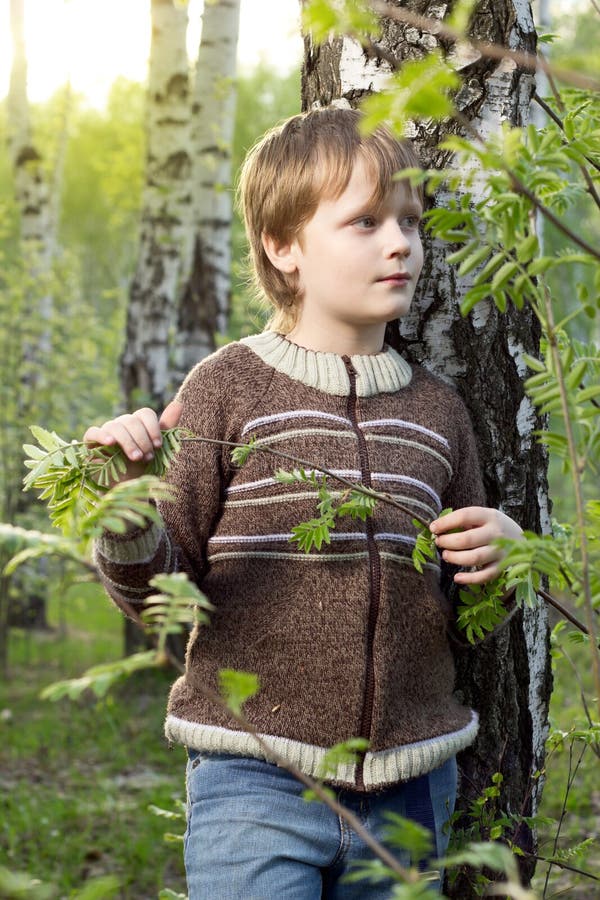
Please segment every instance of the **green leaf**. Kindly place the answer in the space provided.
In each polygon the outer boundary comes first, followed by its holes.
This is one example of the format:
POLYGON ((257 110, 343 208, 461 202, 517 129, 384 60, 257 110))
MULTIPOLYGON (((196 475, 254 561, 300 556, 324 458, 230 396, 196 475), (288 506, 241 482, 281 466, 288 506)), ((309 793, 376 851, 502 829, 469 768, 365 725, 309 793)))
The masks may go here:
POLYGON ((299 548, 306 553, 309 553, 314 546, 317 550, 321 549, 323 543, 330 544, 331 540, 330 534, 330 530, 335 528, 335 520, 332 514, 327 514, 319 518, 315 518, 291 528, 292 536, 289 541, 298 543, 299 548))
POLYGON ((346 741, 338 743, 328 749, 321 762, 318 769, 318 779, 325 779, 329 776, 334 776, 340 766, 344 766, 355 765, 358 761, 359 757, 367 751, 369 746, 369 741, 364 738, 351 738, 346 741))
POLYGON ((474 9, 477 4, 477 0, 459 0, 453 6, 452 11, 447 20, 447 25, 463 34, 466 34, 470 19, 474 9))
POLYGON ((258 693, 259 689, 259 680, 256 674, 230 669, 221 669, 219 672, 219 681, 220 691, 228 706, 235 714, 240 715, 244 704, 258 693))
POLYGON ((121 893, 121 882, 116 876, 110 875, 105 875, 88 881, 84 887, 75 890, 70 896, 74 900, 108 900, 108 898, 117 898, 121 893))
POLYGON ((252 438, 244 447, 237 447, 232 450, 231 455, 232 462, 236 465, 240 467, 245 464, 252 453, 256 451, 256 438, 252 438))
POLYGON ((491 290, 496 291, 506 285, 511 278, 518 273, 519 269, 518 264, 511 260, 503 264, 499 270, 495 274, 491 284, 491 290))
POLYGON ((545 273, 549 269, 557 264, 557 262, 553 257, 543 256, 533 260, 527 268, 528 274, 532 277, 545 273))
POLYGON ((46 450, 50 452, 57 450, 67 446, 67 442, 62 439, 54 432, 50 432, 36 425, 31 425, 30 430, 33 435, 41 446, 46 450))
POLYGON ((414 119, 440 120, 452 115, 453 105, 449 93, 459 87, 460 80, 457 74, 445 61, 439 52, 432 52, 422 59, 404 61, 402 68, 391 76, 389 89, 367 96, 360 106, 364 116, 360 129, 366 132, 370 132, 385 120, 397 133, 402 134, 408 122, 414 119))
POLYGON ((518 243, 516 249, 516 253, 518 262, 524 264, 535 257, 539 248, 539 242, 536 234, 530 234, 528 237, 518 243))
POLYGON ((459 268, 459 275, 464 276, 468 274, 473 270, 482 264, 483 264, 490 254, 490 248, 487 246, 483 246, 463 261, 459 268))
POLYGON ((90 689, 97 697, 103 697, 115 683, 123 677, 139 670, 153 667, 157 665, 157 657, 155 651, 144 651, 116 661, 111 663, 107 663, 90 668, 79 678, 60 681, 47 686, 40 694, 41 699, 55 701, 67 697, 72 700, 79 699, 83 693, 90 689))
POLYGON ((356 35, 359 39, 365 36, 379 33, 381 27, 379 20, 372 11, 367 3, 356 0, 340 0, 335 5, 328 0, 308 0, 302 7, 302 24, 304 32, 310 32, 315 43, 323 43, 332 33, 356 35))

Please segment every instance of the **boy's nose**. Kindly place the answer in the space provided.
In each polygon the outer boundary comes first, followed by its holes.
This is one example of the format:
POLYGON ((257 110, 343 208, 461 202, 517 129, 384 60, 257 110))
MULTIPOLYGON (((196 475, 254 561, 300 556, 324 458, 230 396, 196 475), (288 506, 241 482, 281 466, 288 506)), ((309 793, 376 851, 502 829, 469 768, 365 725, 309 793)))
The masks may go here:
POLYGON ((410 255, 411 249, 410 243, 399 223, 395 220, 389 222, 385 232, 385 254, 387 257, 400 256, 406 256, 410 255))

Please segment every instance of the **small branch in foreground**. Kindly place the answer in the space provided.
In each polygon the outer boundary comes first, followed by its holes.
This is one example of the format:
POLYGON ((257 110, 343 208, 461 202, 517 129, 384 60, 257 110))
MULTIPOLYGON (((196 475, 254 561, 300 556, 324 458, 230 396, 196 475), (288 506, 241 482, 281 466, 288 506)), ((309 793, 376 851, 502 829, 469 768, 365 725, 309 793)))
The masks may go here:
MULTIPOLYGON (((397 508, 427 528, 429 524, 421 519, 410 510, 386 494, 378 492, 359 484, 350 481, 326 468, 284 452, 275 450, 267 446, 255 445, 253 450, 267 453, 292 462, 302 467, 320 472, 352 489, 371 497, 374 497, 397 508)), ((585 634, 589 634, 588 629, 556 599, 545 590, 540 589, 536 592, 546 602, 552 606, 574 625, 585 634)), ((181 443, 196 442, 201 442, 224 446, 245 448, 247 444, 202 437, 183 438, 181 443)))
POLYGON ((592 873, 568 864, 557 859, 548 858, 527 852, 526 857, 540 863, 555 867, 575 873, 596 881, 600 881, 600 877, 592 873))
MULTIPOLYGON (((552 121, 564 132, 564 126, 562 121, 558 115, 554 111, 535 91, 532 98, 552 121)), ((600 165, 594 160, 586 156, 585 158, 591 166, 600 172, 600 165)))
MULTIPOLYGON (((509 165, 502 163, 501 167, 511 180, 513 191, 527 198, 535 209, 575 244, 592 256, 600 261, 600 251, 593 247, 575 233, 556 216, 549 208, 544 205, 519 177, 509 165)), ((469 120, 456 109, 453 114, 454 119, 459 123, 472 138, 485 147, 485 140, 473 126, 469 120)))
MULTIPOLYGON (((359 483, 354 482, 326 468, 284 452, 275 450, 267 446, 253 445, 253 450, 267 453, 271 455, 291 461, 302 468, 317 471, 323 474, 353 490, 366 496, 373 497, 398 509, 423 526, 428 528, 428 523, 388 494, 378 492, 359 483)), ((231 447, 247 448, 248 444, 203 437, 183 438, 182 443, 202 442, 231 447)))

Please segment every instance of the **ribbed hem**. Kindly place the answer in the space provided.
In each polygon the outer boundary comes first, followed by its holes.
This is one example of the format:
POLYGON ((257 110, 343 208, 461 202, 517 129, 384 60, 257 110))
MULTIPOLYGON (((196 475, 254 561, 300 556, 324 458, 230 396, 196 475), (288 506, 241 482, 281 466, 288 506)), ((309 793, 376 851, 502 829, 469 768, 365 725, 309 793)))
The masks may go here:
MULTIPOLYGON (((474 742, 478 728, 478 716, 472 711, 470 722, 460 730, 430 739, 374 753, 366 752, 363 765, 363 782, 366 790, 376 790, 421 776, 437 768, 450 758, 474 742)), ((165 733, 168 740, 182 744, 189 748, 208 753, 224 753, 266 759, 268 755, 253 735, 220 727, 191 722, 168 714, 165 725, 165 733)), ((261 740, 271 749, 305 774, 315 778, 322 778, 322 765, 328 749, 277 736, 260 735, 261 740)), ((325 782, 339 786, 356 788, 356 764, 341 764, 325 778, 325 782)))
MULTIPOLYGON (((338 396, 348 396, 350 388, 349 376, 342 357, 333 353, 318 352, 301 347, 275 332, 268 331, 244 338, 239 342, 254 352, 264 362, 282 373, 310 387, 338 396)), ((392 393, 406 386, 411 382, 412 372, 410 365, 392 348, 388 346, 381 353, 351 356, 351 362, 357 373, 357 395, 361 397, 373 396, 380 393, 392 393)))

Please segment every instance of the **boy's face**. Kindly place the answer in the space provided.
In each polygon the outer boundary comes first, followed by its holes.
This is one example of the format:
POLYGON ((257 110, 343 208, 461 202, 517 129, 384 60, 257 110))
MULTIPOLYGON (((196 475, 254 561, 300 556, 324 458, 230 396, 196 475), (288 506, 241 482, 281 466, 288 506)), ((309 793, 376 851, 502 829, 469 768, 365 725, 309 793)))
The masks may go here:
POLYGON ((423 253, 419 228, 423 207, 405 182, 396 182, 381 206, 377 207, 370 201, 375 185, 363 161, 357 160, 348 185, 338 198, 322 200, 312 218, 304 227, 299 238, 290 245, 290 258, 299 278, 302 295, 301 317, 303 321, 328 330, 337 328, 356 335, 381 327, 382 335, 388 321, 406 314, 409 309, 423 262, 423 253))

